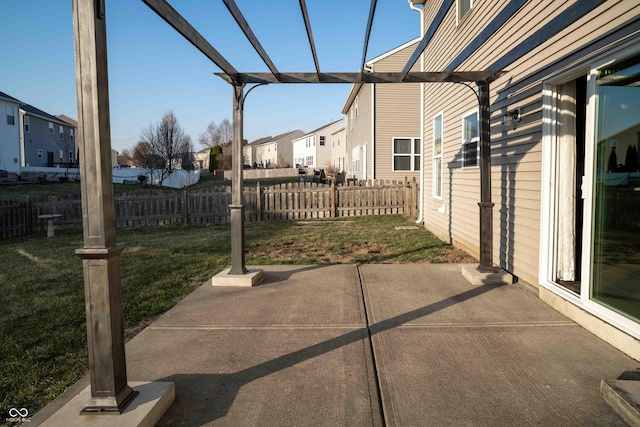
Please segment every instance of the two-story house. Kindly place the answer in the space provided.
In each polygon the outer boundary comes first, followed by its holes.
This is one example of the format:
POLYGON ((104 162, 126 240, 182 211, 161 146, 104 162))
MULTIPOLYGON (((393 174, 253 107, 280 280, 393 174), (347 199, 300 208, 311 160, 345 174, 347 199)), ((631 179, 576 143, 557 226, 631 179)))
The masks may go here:
MULTIPOLYGON (((346 149, 349 161, 345 169, 348 176, 360 179, 390 179, 419 178, 422 161, 421 126, 420 113, 421 109, 420 84, 414 83, 403 84, 357 84, 353 85, 341 112, 345 115, 346 149)), ((419 43, 419 39, 414 39, 366 62, 364 72, 400 72, 419 43)), ((411 71, 419 71, 419 64, 415 64, 411 71)))
POLYGON ((321 169, 332 164, 332 151, 331 138, 332 134, 344 127, 344 119, 340 119, 320 127, 293 140, 293 161, 294 165, 306 166, 313 169, 321 169))
POLYGON ((292 141, 305 134, 301 129, 284 133, 276 136, 260 143, 255 146, 256 157, 258 165, 265 168, 274 167, 292 167, 293 149, 292 141))
MULTIPOLYGON (((493 204, 493 263, 538 289, 539 297, 589 330, 635 358, 640 360, 640 203, 638 160, 640 139, 640 3, 632 1, 582 1, 547 0, 530 2, 508 0, 486 1, 437 1, 413 0, 411 6, 422 5, 420 28, 427 42, 418 63, 423 71, 483 71, 496 75, 489 83, 490 135, 490 192, 493 204)), ((480 114, 476 83, 466 86, 453 83, 422 83, 423 147, 422 213, 427 230, 477 256, 479 252, 479 203, 481 196, 480 114)))
POLYGON ((342 126, 331 134, 331 165, 339 172, 346 171, 346 140, 346 130, 344 126, 342 126))
POLYGON ((28 104, 20 104, 20 116, 21 122, 20 137, 21 167, 66 167, 71 167, 77 165, 76 134, 77 127, 28 104))
POLYGON ((271 135, 266 137, 263 137, 250 142, 243 146, 243 161, 245 166, 258 166, 256 152, 256 147, 262 143, 267 141, 271 139, 271 135))
POLYGON ((20 119, 19 115, 20 101, 0 91, 0 170, 20 174, 20 119))

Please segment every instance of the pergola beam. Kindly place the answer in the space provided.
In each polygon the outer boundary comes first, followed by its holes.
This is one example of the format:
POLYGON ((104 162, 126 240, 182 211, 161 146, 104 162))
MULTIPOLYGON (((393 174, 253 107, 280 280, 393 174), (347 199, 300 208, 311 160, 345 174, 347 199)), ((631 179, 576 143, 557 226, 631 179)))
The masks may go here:
POLYGON ((473 71, 471 72, 413 72, 406 75, 400 72, 377 72, 364 74, 356 72, 314 73, 306 72, 280 73, 277 77, 270 73, 240 73, 229 76, 223 73, 214 73, 230 83, 234 82, 247 84, 260 83, 277 83, 294 84, 317 83, 345 84, 368 83, 409 83, 432 82, 455 82, 459 83, 470 82, 491 81, 497 75, 482 71, 473 71))
POLYGON ((360 70, 361 80, 364 72, 366 57, 372 26, 373 21, 376 7, 377 3, 377 0, 371 0, 370 8, 368 18, 363 47, 362 59, 361 64, 361 72, 360 70))
POLYGON ((454 0, 445 0, 436 14, 431 24, 423 36, 419 44, 405 66, 402 71, 403 78, 405 78, 409 73, 411 69, 417 61, 436 32, 448 11, 454 3, 454 0))
POLYGON ((226 74, 231 75, 239 73, 198 31, 170 5, 164 0, 142 0, 143 2, 200 51, 226 74))
POLYGON ((279 72, 253 32, 234 0, 223 0, 225 5, 253 47, 272 73, 276 76, 280 73, 279 72))
POLYGON ((300 5, 303 18, 305 25, 308 38, 310 45, 311 51, 313 56, 314 62, 315 67, 318 78, 320 81, 320 69, 317 55, 311 27, 307 9, 305 0, 299 0, 300 5))

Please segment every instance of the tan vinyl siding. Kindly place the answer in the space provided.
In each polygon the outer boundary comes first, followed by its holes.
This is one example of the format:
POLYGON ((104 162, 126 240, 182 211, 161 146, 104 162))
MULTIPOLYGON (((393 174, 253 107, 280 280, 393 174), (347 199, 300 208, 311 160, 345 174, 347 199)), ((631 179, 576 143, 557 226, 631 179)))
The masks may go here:
POLYGON ((376 179, 392 179, 397 180, 407 178, 419 178, 419 171, 393 171, 393 138, 420 138, 420 89, 419 84, 405 84, 399 85, 377 84, 376 89, 375 133, 376 137, 375 145, 376 151, 375 155, 376 165, 376 179))
MULTIPOLYGON (((542 155, 542 82, 551 76, 549 66, 560 68, 572 65, 570 61, 558 63, 562 58, 593 41, 609 31, 640 14, 640 6, 635 2, 622 0, 607 2, 564 29, 528 54, 508 65, 506 74, 491 84, 492 196, 494 204, 494 262, 529 283, 538 284, 540 233, 540 210, 542 155), (522 107, 522 119, 514 130, 502 125, 502 115, 517 106, 522 107)), ((477 103, 470 90, 460 85, 444 84, 426 84, 424 104, 425 172, 424 192, 426 227, 438 235, 445 234, 453 243, 477 256, 478 248, 479 170, 460 170, 459 163, 461 140, 461 115, 477 107, 477 103), (439 112, 444 112, 443 200, 432 198, 432 119, 439 112), (434 211, 444 204, 446 208, 444 215, 434 211)), ((482 46, 458 67, 457 71, 480 71, 493 63, 576 1, 543 0, 536 2, 528 2, 482 46)), ((451 9, 425 51, 424 71, 437 71, 445 68, 470 41, 474 39, 509 1, 476 1, 470 13, 456 28, 455 6, 451 9)), ((427 2, 425 9, 425 29, 430 24, 442 2, 427 2)), ((585 51, 585 55, 593 56, 605 50, 598 52, 585 51)))
POLYGON ((353 127, 351 121, 351 109, 355 107, 353 102, 346 113, 347 117, 345 121, 347 145, 346 152, 347 162, 347 176, 350 177, 354 176, 360 179, 363 177, 363 166, 364 164, 362 150, 363 145, 367 143, 367 155, 369 158, 367 162, 368 176, 370 179, 371 167, 371 144, 372 138, 371 131, 372 127, 371 100, 371 95, 372 85, 364 84, 361 88, 357 95, 358 103, 358 113, 357 118, 354 113, 353 127), (360 146, 360 171, 355 174, 352 170, 352 147, 360 146))
MULTIPOLYGON (((419 179, 420 171, 393 171, 393 138, 420 138, 420 84, 375 84, 375 179, 383 179, 400 180, 406 177, 419 179)), ((374 72, 398 72, 402 70, 418 45, 416 42, 374 63, 374 72)), ((419 61, 412 67, 411 71, 420 71, 419 61)))

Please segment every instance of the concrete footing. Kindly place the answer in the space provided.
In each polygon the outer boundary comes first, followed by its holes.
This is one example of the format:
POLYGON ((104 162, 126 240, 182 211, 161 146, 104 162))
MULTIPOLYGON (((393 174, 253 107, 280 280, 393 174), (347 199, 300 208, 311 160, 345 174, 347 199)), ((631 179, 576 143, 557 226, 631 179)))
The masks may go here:
POLYGON ((223 270, 212 278, 212 286, 243 287, 249 287, 256 286, 264 277, 263 270, 259 269, 249 269, 247 273, 243 275, 233 275, 229 274, 231 269, 228 268, 223 270))
POLYGON ((175 399, 175 388, 173 382, 145 382, 137 383, 128 383, 133 389, 139 393, 133 401, 127 405, 122 414, 81 415, 80 413, 90 399, 90 386, 84 389, 44 422, 41 426, 48 427, 79 427, 84 426, 109 427, 115 425, 125 427, 152 427, 157 423, 175 399))
POLYGON ((640 381, 634 380, 618 380, 608 381, 602 380, 600 390, 605 401, 631 426, 640 427, 640 381))
POLYGON ((477 267, 477 264, 461 264, 462 272, 463 277, 472 285, 476 286, 483 285, 504 285, 513 284, 513 276, 509 273, 502 269, 498 268, 493 272, 480 272, 477 267))

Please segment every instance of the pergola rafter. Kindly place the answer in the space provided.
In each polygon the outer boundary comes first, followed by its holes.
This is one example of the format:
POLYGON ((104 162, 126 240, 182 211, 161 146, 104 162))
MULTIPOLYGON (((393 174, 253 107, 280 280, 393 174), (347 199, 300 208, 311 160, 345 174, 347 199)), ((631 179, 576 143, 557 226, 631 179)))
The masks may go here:
POLYGON ((371 0, 370 8, 368 18, 367 25, 365 33, 365 37, 363 45, 363 50, 361 64, 360 75, 361 80, 365 70, 365 64, 369 41, 370 36, 377 3, 377 0, 371 0))
POLYGON ((315 68, 319 79, 320 79, 320 68, 318 59, 311 27, 310 21, 306 4, 305 0, 299 0, 301 11, 305 25, 306 30, 311 50, 314 61, 315 68))
POLYGON ((237 6, 234 0, 223 0, 225 5, 236 21, 236 22, 259 55, 270 70, 273 75, 277 77, 279 72, 253 32, 243 15, 237 6))

